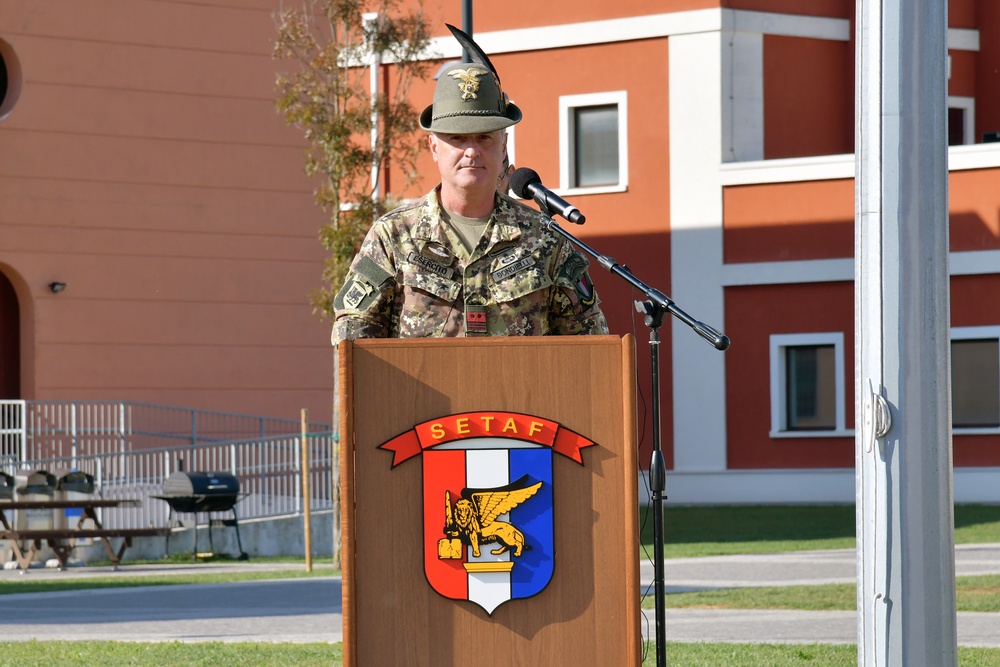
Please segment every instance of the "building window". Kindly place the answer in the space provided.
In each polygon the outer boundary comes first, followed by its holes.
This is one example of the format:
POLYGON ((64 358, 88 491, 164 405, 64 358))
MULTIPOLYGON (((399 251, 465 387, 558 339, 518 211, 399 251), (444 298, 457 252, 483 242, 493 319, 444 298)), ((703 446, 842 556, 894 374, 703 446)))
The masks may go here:
POLYGON ((950 146, 971 144, 975 143, 974 130, 975 100, 971 97, 948 96, 948 142, 950 146))
POLYGON ((625 191, 627 184, 627 95, 625 91, 560 97, 560 188, 565 191, 582 190, 593 192, 625 191))
POLYGON ((780 437, 850 435, 845 426, 845 409, 844 336, 840 331, 831 333, 785 334, 771 335, 771 435, 780 437))
POLYGON ((572 173, 574 177, 573 186, 578 187, 617 185, 619 180, 618 129, 618 105, 603 105, 574 108, 573 113, 575 158, 572 173))
POLYGON ((951 344, 952 388, 952 421, 954 429, 987 429, 994 433, 1000 426, 1000 327, 970 327, 953 329, 951 344))

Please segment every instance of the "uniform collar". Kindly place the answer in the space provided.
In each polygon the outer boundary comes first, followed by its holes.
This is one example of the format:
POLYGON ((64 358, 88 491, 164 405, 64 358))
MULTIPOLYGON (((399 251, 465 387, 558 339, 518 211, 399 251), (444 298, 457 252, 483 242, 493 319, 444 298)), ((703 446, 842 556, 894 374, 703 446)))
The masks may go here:
MULTIPOLYGON (((442 224, 442 210, 440 202, 440 184, 423 199, 417 223, 412 232, 414 238, 448 244, 448 238, 442 224)), ((527 224, 523 216, 519 216, 514 204, 505 197, 497 195, 497 202, 486 231, 491 234, 491 247, 499 242, 515 240, 521 237, 521 224, 527 224)))
POLYGON ((442 211, 439 198, 440 184, 426 196, 421 201, 417 224, 413 228, 412 235, 416 238, 448 245, 449 241, 442 224, 442 211))
POLYGON ((493 219, 496 223, 497 231, 499 235, 499 240, 514 240, 521 237, 521 224, 530 224, 523 215, 519 215, 514 203, 507 197, 497 194, 497 204, 494 209, 493 219))

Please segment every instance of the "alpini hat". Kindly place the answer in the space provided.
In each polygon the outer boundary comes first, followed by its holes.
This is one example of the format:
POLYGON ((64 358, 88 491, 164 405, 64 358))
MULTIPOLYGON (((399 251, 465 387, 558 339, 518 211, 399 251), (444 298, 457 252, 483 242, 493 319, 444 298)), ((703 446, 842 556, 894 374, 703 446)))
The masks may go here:
POLYGON ((465 134, 492 132, 515 124, 522 119, 522 111, 510 101, 502 90, 496 70, 486 55, 471 39, 468 35, 454 26, 447 26, 469 52, 474 62, 470 63, 455 63, 446 67, 441 73, 436 84, 433 103, 420 114, 420 126, 425 130, 444 133, 465 134))

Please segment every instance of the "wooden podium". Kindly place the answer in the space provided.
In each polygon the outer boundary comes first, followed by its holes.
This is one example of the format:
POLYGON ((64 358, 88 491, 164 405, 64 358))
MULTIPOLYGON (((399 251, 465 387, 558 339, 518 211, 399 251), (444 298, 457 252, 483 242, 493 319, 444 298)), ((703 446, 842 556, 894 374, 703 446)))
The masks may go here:
POLYGON ((522 666, 591 665, 632 667, 640 662, 634 339, 630 336, 404 339, 344 341, 339 348, 344 649, 344 667, 426 667, 498 664, 522 666), (486 498, 521 504, 481 530, 479 549, 486 564, 477 562, 467 542, 449 556, 441 555, 469 534, 444 530, 462 524, 461 499, 475 496, 469 506, 484 507, 486 498), (498 465, 463 470, 461 461, 480 461, 482 456, 500 456, 498 465), (522 457, 542 462, 542 472, 519 473, 522 457), (495 474, 510 475, 491 485, 480 481, 495 474), (546 577, 548 583, 525 584, 521 578, 546 577), (458 481, 449 481, 457 460, 458 481), (518 537, 527 546, 516 556, 518 537), (494 528, 499 541, 486 544, 494 528), (469 599, 460 599, 465 585, 469 599))

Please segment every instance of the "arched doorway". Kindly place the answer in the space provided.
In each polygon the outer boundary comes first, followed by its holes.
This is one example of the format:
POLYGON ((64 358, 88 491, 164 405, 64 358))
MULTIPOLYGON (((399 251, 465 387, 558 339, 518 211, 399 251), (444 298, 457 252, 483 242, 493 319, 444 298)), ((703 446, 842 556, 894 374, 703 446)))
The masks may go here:
POLYGON ((20 358, 21 354, 20 335, 20 310, 19 301, 13 285, 4 274, 0 272, 0 399, 16 399, 21 398, 21 367, 20 358))

